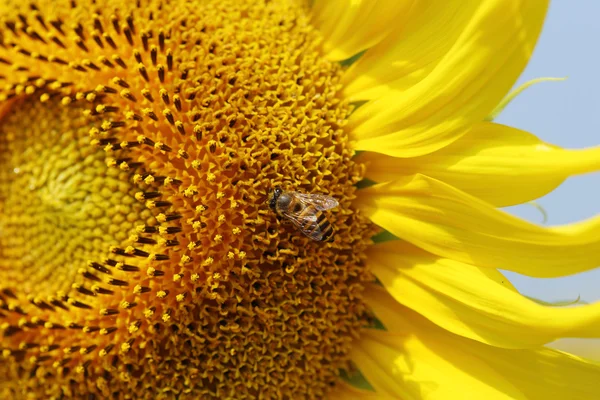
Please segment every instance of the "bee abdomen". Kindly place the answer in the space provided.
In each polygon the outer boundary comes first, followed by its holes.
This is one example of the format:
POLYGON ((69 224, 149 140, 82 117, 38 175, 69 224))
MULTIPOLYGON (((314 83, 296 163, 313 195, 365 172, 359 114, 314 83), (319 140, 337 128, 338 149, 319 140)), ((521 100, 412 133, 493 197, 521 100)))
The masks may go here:
POLYGON ((320 229, 322 237, 321 236, 321 241, 332 241, 333 239, 334 232, 333 228, 331 224, 323 213, 319 213, 317 217, 317 225, 314 229, 320 229))

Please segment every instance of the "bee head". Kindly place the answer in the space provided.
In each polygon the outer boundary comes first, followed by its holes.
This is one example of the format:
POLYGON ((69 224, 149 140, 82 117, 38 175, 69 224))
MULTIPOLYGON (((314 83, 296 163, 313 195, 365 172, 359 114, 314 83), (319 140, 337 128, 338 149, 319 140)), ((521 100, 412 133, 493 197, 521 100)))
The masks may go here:
POLYGON ((274 190, 269 194, 268 204, 271 209, 275 210, 277 200, 282 193, 282 188, 278 186, 274 188, 274 190))

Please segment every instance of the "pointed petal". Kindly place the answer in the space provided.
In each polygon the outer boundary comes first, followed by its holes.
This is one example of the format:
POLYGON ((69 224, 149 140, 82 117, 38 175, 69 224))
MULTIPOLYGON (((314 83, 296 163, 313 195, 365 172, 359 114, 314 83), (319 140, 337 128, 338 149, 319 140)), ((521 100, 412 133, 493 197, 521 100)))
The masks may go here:
POLYGON ((398 91, 407 90, 425 78, 435 68, 456 42, 467 26, 481 2, 480 0, 445 1, 437 0, 420 0, 415 2, 405 23, 393 25, 393 30, 386 38, 369 50, 344 74, 343 81, 345 85, 344 92, 350 101, 359 101, 375 99, 389 93, 392 88, 398 91))
MULTIPOLYGON (((368 255, 368 266, 395 299, 400 303, 412 309, 443 328, 452 332, 493 346, 511 348, 527 348, 538 347, 562 337, 600 337, 600 303, 570 307, 553 307, 539 304, 506 287, 507 279, 495 270, 481 268, 433 255, 405 242, 391 241, 370 247, 368 255), (492 280, 487 271, 495 271, 499 277, 492 280)), ((378 301, 377 293, 372 290, 369 304, 378 301)))
POLYGON ((408 400, 435 399, 445 400, 463 398, 466 391, 475 399, 526 399, 513 385, 504 381, 502 376, 486 365, 485 361, 475 359, 454 349, 439 350, 434 342, 428 343, 413 335, 404 336, 394 335, 381 331, 369 331, 362 336, 360 342, 351 350, 351 358, 374 387, 377 393, 382 393, 391 397, 408 400), (472 369, 463 372, 462 366, 470 364, 472 369), (428 347, 433 344, 433 349, 428 347))
POLYGON ((580 150, 569 150, 548 144, 527 132, 494 123, 482 122, 475 125, 469 133, 450 145, 433 153, 413 158, 397 158, 369 152, 362 153, 358 156, 358 160, 367 164, 367 177, 378 182, 384 182, 396 179, 400 176, 421 173, 452 185, 457 188, 500 207, 523 203, 540 197, 550 192, 563 182, 569 176, 600 170, 600 147, 580 150))
POLYGON ((547 7, 547 0, 522 1, 518 0, 487 0, 482 3, 456 42, 434 69, 422 81, 407 89, 393 89, 390 93, 368 103, 357 109, 350 117, 348 126, 355 141, 355 150, 373 151, 397 157, 412 157, 429 153, 448 145, 467 132, 474 123, 481 121, 492 111, 508 92, 528 61, 540 31, 547 7))
POLYGON ((434 179, 421 175, 416 175, 387 183, 379 184, 359 191, 357 204, 373 222, 400 238, 412 243, 436 255, 482 267, 512 270, 527 275, 541 277, 554 277, 577 273, 594 268, 600 264, 600 217, 575 224, 549 228, 539 227, 497 209, 490 204, 434 179))
POLYGON ((380 42, 396 26, 403 25, 414 0, 316 0, 313 6, 313 23, 321 32, 325 41, 324 48, 326 56, 330 59, 337 61, 346 59, 380 42))
POLYGON ((505 398, 510 399, 596 399, 598 392, 597 382, 600 377, 600 365, 565 353, 544 348, 536 350, 518 350, 493 347, 452 334, 434 325, 416 313, 396 303, 392 300, 376 306, 375 313, 391 328, 390 332, 370 330, 364 333, 350 356, 377 391, 400 396, 409 399, 440 399, 465 398, 465 392, 472 398, 481 399, 505 398))

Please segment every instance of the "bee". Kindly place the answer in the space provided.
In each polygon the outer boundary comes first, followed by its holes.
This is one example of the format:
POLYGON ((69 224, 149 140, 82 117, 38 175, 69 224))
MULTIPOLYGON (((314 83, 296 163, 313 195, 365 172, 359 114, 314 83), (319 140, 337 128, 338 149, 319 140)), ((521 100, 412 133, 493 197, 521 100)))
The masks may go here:
POLYGON ((307 194, 291 191, 283 191, 280 187, 276 187, 270 194, 268 201, 269 207, 279 215, 290 221, 303 233, 310 238, 316 241, 333 241, 334 230, 323 211, 337 207, 339 204, 337 200, 329 196, 321 194, 307 194))

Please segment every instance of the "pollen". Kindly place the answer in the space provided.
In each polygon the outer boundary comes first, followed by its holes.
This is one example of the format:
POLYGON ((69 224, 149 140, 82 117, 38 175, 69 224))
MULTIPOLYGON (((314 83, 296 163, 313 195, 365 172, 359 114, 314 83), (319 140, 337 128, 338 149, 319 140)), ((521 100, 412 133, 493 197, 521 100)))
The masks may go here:
POLYGON ((168 292, 160 290, 162 291, 158 291, 156 295, 159 299, 164 299, 167 295, 167 293, 168 292))
POLYGON ((375 229, 351 204, 365 167, 354 162, 343 124, 351 109, 339 92, 342 67, 323 58, 317 32, 310 26, 307 8, 289 1, 124 1, 60 0, 58 4, 38 0, 5 4, 1 12, 0 77, 0 166, 0 329, 3 361, 0 365, 0 392, 11 398, 155 398, 158 392, 174 398, 325 398, 338 380, 340 370, 349 368, 349 349, 367 321, 361 291, 372 278, 364 266, 365 252, 375 229), (337 237, 333 243, 315 242, 278 218, 266 204, 269 191, 276 186, 306 193, 326 193, 339 201, 340 206, 327 215, 337 237))
POLYGON ((131 345, 128 343, 122 343, 120 349, 122 353, 124 353, 128 352, 131 348, 131 345))

